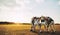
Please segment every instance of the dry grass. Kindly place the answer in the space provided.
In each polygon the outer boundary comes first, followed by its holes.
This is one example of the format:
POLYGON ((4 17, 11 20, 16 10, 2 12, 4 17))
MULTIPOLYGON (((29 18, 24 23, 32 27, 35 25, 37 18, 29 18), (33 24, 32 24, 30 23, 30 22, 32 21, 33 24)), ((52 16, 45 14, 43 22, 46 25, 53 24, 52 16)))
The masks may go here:
MULTIPOLYGON (((7 24, 3 25, 0 25, 0 35, 39 35, 36 33, 30 32, 31 25, 18 24, 6 25, 7 24)), ((60 25, 55 25, 56 30, 59 31, 60 31, 60 25)), ((38 26, 35 28, 38 29, 38 26)), ((43 25, 42 28, 43 29, 44 29, 43 25)))

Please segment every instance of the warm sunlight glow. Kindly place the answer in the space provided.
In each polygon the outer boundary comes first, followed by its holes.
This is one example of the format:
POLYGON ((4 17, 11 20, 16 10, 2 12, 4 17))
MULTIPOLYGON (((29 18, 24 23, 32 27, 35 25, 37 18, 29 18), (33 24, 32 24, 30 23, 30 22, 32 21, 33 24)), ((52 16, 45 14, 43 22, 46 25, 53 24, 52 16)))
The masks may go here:
POLYGON ((3 0, 5 1, 1 0, 3 1, 0 0, 0 21, 3 21, 14 22, 18 23, 16 22, 20 23, 19 22, 25 23, 23 22, 28 23, 26 22, 30 23, 31 22, 31 18, 34 16, 40 17, 42 15, 49 16, 54 19, 55 22, 58 23, 60 22, 59 18, 60 20, 60 1, 56 0, 5 0, 7 1, 3 0), (58 4, 59 4, 59 5, 58 6, 58 4))

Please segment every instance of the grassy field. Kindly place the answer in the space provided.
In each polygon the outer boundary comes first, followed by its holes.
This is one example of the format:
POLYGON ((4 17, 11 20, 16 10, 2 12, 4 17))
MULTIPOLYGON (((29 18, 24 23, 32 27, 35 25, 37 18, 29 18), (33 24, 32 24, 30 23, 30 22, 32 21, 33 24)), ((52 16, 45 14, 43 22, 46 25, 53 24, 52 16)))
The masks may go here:
MULTIPOLYGON (((4 24, 0 25, 0 35, 39 35, 37 34, 39 33, 34 33, 30 31, 31 25, 25 24, 11 24, 5 25, 7 24, 3 25, 4 24)), ((55 25, 56 31, 59 32, 60 32, 60 25, 55 25)), ((36 28, 37 32, 38 32, 38 25, 36 28)), ((43 25, 42 28, 43 29, 44 29, 43 25)), ((46 34, 41 34, 44 35, 46 34)), ((58 35, 57 33, 56 35, 58 35)))

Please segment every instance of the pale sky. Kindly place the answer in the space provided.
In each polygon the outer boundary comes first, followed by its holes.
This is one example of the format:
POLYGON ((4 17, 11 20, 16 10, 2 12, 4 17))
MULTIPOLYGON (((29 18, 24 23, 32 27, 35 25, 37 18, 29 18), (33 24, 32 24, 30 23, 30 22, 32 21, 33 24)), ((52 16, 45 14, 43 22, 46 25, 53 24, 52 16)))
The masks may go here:
POLYGON ((30 23, 31 22, 31 18, 34 16, 40 17, 41 15, 45 16, 49 16, 54 19, 54 20, 56 23, 60 23, 60 0, 0 0, 0 21, 4 21, 15 22, 23 22, 21 23, 25 22, 26 24, 26 22, 30 23))

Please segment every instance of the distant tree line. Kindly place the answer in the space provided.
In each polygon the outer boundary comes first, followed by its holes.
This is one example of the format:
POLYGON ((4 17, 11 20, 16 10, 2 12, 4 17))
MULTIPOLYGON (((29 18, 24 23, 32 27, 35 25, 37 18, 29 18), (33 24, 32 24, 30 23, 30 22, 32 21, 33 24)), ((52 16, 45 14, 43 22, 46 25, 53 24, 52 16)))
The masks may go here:
POLYGON ((0 22, 0 24, 15 24, 12 22, 0 22))

